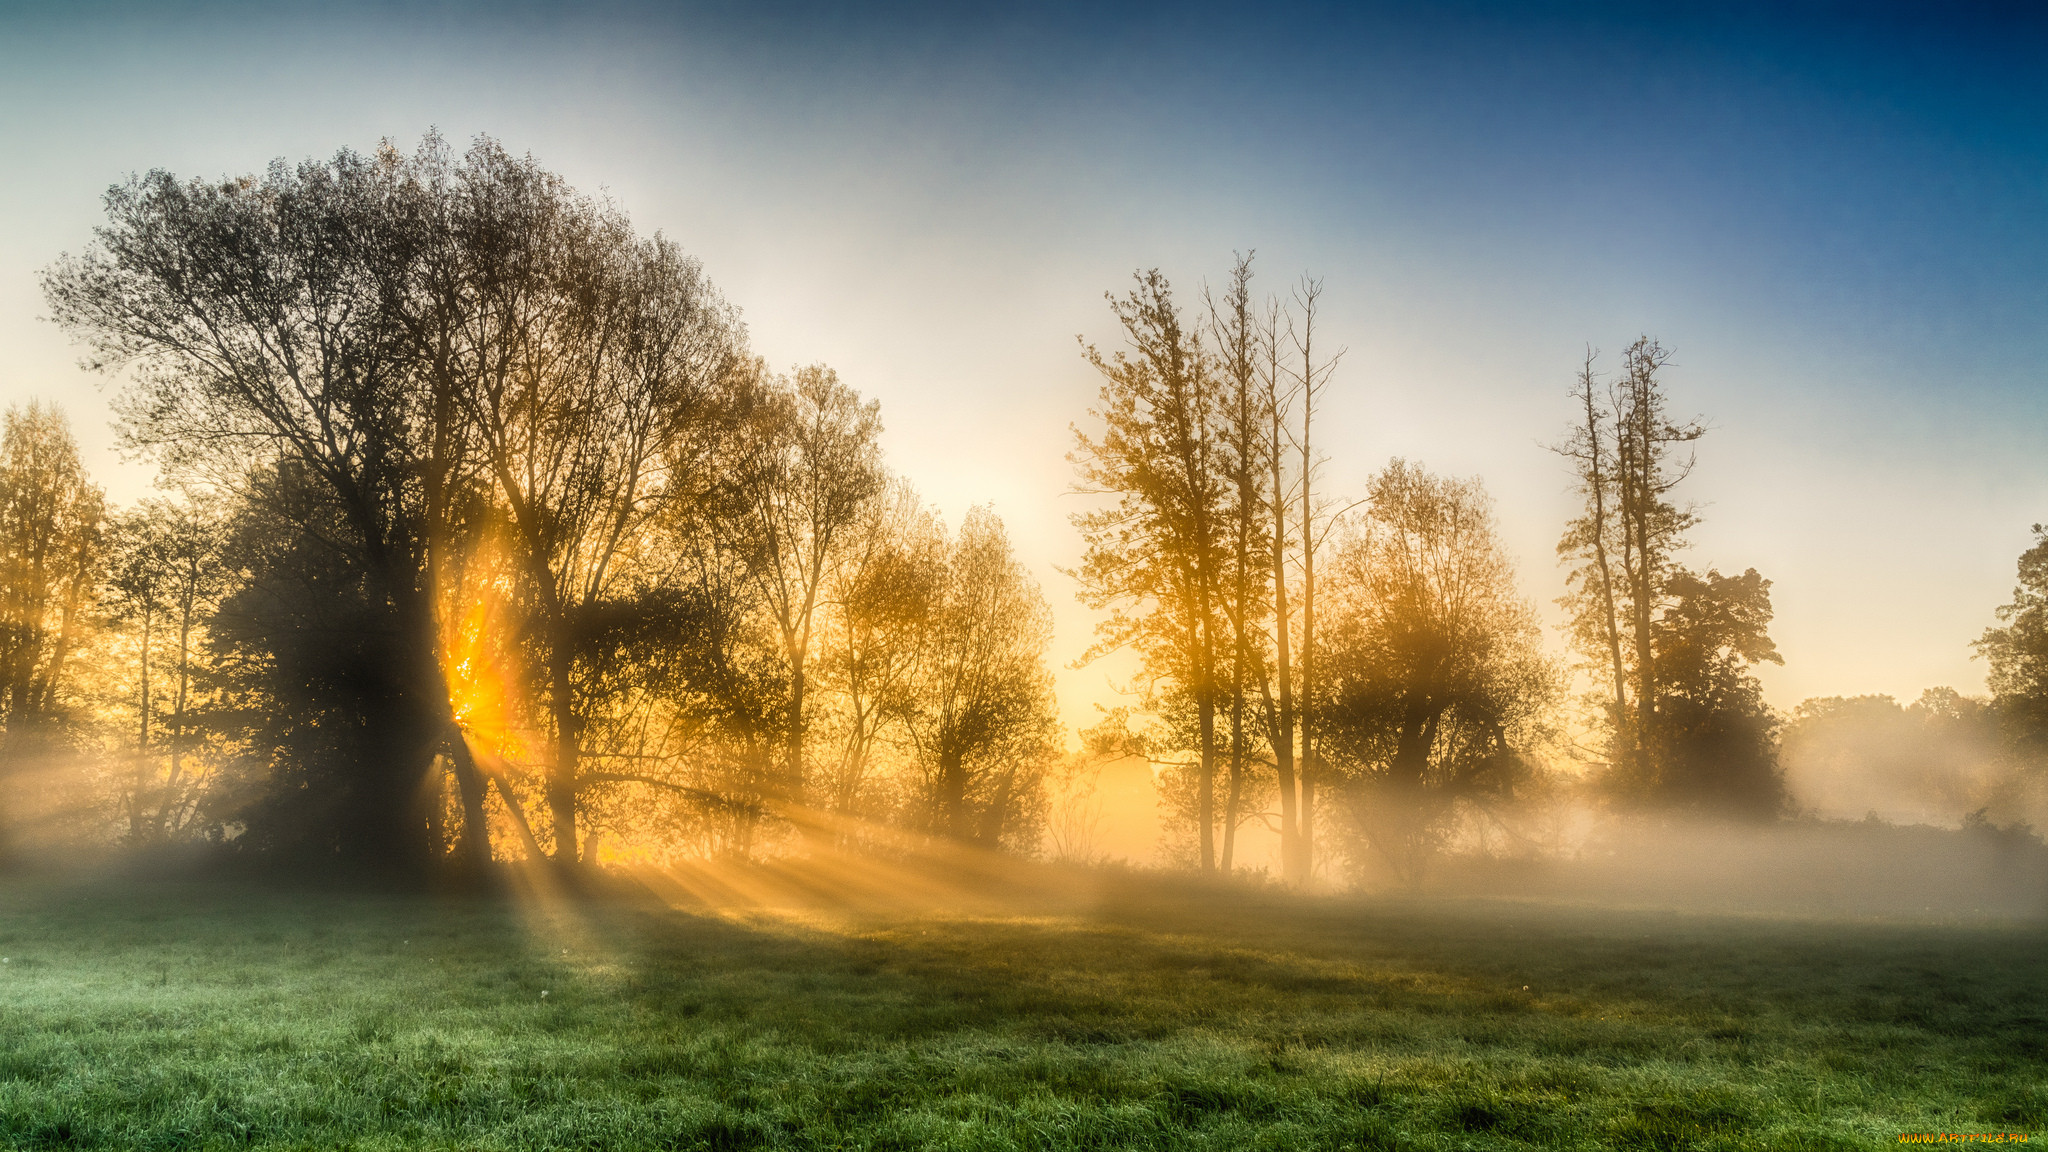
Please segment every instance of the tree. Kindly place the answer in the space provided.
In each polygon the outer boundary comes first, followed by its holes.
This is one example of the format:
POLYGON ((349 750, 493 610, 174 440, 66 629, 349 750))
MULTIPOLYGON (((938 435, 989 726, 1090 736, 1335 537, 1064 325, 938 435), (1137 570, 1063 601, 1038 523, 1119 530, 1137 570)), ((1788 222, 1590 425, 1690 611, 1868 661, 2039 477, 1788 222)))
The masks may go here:
POLYGON ((846 558, 836 569, 820 683, 842 699, 842 749, 827 781, 830 809, 851 816, 871 807, 868 796, 885 732, 896 732, 917 707, 915 694, 929 634, 945 609, 948 546, 943 526, 906 482, 898 479, 883 496, 868 503, 861 522, 846 539, 846 558))
POLYGON ((1255 717, 1246 716, 1252 683, 1266 684, 1267 642, 1265 629, 1273 598, 1273 524, 1266 519, 1271 446, 1267 436, 1271 390, 1261 387, 1262 332, 1250 293, 1251 255, 1238 256, 1221 304, 1205 292, 1208 328, 1218 353, 1220 386, 1217 460, 1224 482, 1225 569, 1218 588, 1228 635, 1229 766, 1227 792, 1223 807, 1220 869, 1228 874, 1234 862, 1236 837, 1264 776, 1255 779, 1255 717))
POLYGON ((1670 351, 1646 336, 1627 348, 1620 374, 1602 388, 1595 366, 1597 354, 1589 349, 1570 395, 1580 413, 1558 452, 1570 461, 1583 511, 1567 525, 1557 548, 1562 561, 1574 565, 1567 576, 1568 635, 1601 692, 1595 726, 1605 740, 1606 762, 1598 778, 1609 793, 1631 804, 1756 815, 1778 811, 1784 796, 1776 767, 1775 720, 1749 667, 1760 662, 1782 662, 1768 636, 1770 583, 1752 569, 1733 577, 1689 572, 1678 560, 1697 515, 1670 498, 1695 462, 1678 451, 1705 435, 1702 422, 1670 419, 1660 374, 1670 361, 1670 351))
POLYGON ((118 402, 128 443, 157 455, 172 475, 237 493, 243 501, 290 493, 288 508, 310 516, 295 531, 307 544, 330 549, 360 580, 350 582, 366 612, 355 623, 389 639, 382 652, 396 689, 353 697, 377 713, 361 719, 365 752, 355 766, 341 854, 363 867, 416 875, 430 860, 419 784, 448 732, 448 705, 440 677, 433 606, 423 575, 424 524, 417 483, 423 451, 416 380, 383 299, 374 238, 395 177, 396 158, 367 159, 345 150, 328 163, 274 164, 262 178, 183 182, 160 170, 110 189, 105 200, 108 219, 85 254, 63 257, 42 276, 53 317, 93 350, 98 367, 134 369, 133 383, 118 402), (292 469, 288 484, 272 484, 281 464, 292 469))
MULTIPOLYGON (((1317 403, 1344 353, 1343 349, 1319 362, 1315 350, 1315 330, 1323 282, 1304 275, 1293 297, 1301 319, 1298 328, 1290 322, 1290 334, 1300 367, 1293 372, 1295 395, 1300 400, 1300 433, 1291 440, 1299 461, 1297 469, 1299 520, 1295 533, 1302 569, 1299 709, 1301 732, 1301 764, 1296 847, 1298 857, 1292 869, 1298 883, 1306 884, 1312 879, 1315 862, 1317 791, 1322 766, 1317 753, 1318 708, 1323 698, 1317 676, 1317 603, 1316 560, 1321 547, 1339 519, 1315 498, 1314 488, 1321 461, 1316 454, 1312 434, 1317 403)), ((1284 566, 1276 566, 1276 579, 1285 582, 1284 566)), ((1277 534, 1284 539, 1285 529, 1276 524, 1277 534)))
POLYGON ((195 642, 226 583, 219 517, 191 504, 150 499, 117 517, 112 525, 108 582, 113 606, 140 626, 137 668, 138 731, 132 784, 124 799, 131 843, 162 841, 195 814, 198 780, 188 772, 191 746, 195 642), (158 762, 150 727, 163 706, 152 694, 159 619, 172 633, 170 668, 172 678, 163 763, 158 762))
POLYGON ((1561 560, 1579 565, 1566 574, 1567 594, 1559 602, 1569 613, 1569 635, 1574 648, 1588 660, 1597 678, 1606 678, 1609 690, 1605 716, 1609 731, 1617 733, 1627 730, 1629 666, 1623 655, 1622 627, 1615 557, 1620 551, 1614 503, 1617 482, 1614 435, 1610 432, 1611 412, 1603 403, 1594 366, 1597 353, 1589 347, 1571 396, 1583 413, 1563 444, 1554 449, 1572 462, 1577 490, 1584 503, 1582 514, 1569 522, 1557 548, 1561 560))
POLYGON ((1803 810, 1828 818, 1874 817, 1900 824, 1960 824, 1970 813, 1987 810, 2005 822, 2023 816, 2024 791, 2002 744, 1997 711, 1988 700, 1964 696, 1950 687, 1927 688, 1915 702, 1903 707, 1890 696, 1810 698, 1796 707, 1784 726, 1781 752, 1787 788, 1803 810))
POLYGON ((736 390, 733 443, 725 460, 720 530, 750 558, 746 568, 752 588, 772 620, 780 642, 789 691, 781 777, 776 789, 779 800, 800 804, 804 801, 807 772, 805 740, 809 660, 814 648, 821 600, 842 556, 842 543, 886 484, 878 442, 881 429, 878 404, 864 401, 827 366, 814 365, 798 369, 792 377, 771 377, 757 366, 736 390))
POLYGON ((468 420, 482 472, 489 478, 528 591, 529 627, 542 666, 554 747, 545 788, 557 861, 577 862, 578 775, 595 695, 585 681, 602 655, 590 647, 598 617, 612 614, 674 477, 665 470, 688 457, 674 446, 691 435, 721 378, 734 367, 730 316, 697 265, 661 237, 638 241, 623 216, 572 192, 560 178, 483 140, 454 174, 452 228, 461 259, 453 292, 420 294, 452 315, 452 351, 427 361, 452 380, 454 404, 468 420))
POLYGON ((1043 775, 1058 754, 1052 684, 1043 662, 1051 637, 1050 611, 1024 567, 1014 558, 1000 520, 985 508, 971 509, 946 557, 942 588, 926 636, 916 684, 905 719, 916 746, 924 778, 923 803, 925 824, 942 835, 987 846, 1035 847, 1043 819, 1043 775))
POLYGON ((2011 601, 1995 610, 2000 626, 1988 628, 1974 644, 1977 654, 1989 663, 1987 682, 2003 726, 2018 749, 2033 758, 2048 750, 2048 527, 2037 524, 2031 528, 2036 540, 2018 559, 2018 582, 2011 601))
POLYGON ((1083 602, 1110 612, 1086 658, 1124 647, 1137 647, 1154 675, 1174 681, 1191 696, 1195 714, 1199 859, 1203 872, 1216 868, 1214 803, 1219 579, 1226 554, 1226 485, 1216 465, 1215 429, 1219 417, 1216 373, 1197 333, 1185 326, 1166 279, 1155 270, 1134 274, 1137 286, 1123 298, 1108 297, 1130 348, 1105 356, 1083 340, 1084 355, 1103 377, 1099 406, 1089 413, 1103 425, 1099 439, 1075 428, 1077 448, 1069 457, 1078 470, 1078 492, 1115 497, 1114 505, 1071 517, 1084 538, 1084 559, 1075 575, 1083 602))
MULTIPOLYGON (((25 407, 11 407, 0 421, 0 773, 14 776, 54 748, 67 718, 70 660, 81 644, 101 576, 103 493, 89 481, 63 413, 51 406, 33 401, 25 407)), ((5 832, 10 814, 0 814, 0 834, 5 832)))
POLYGON ((1673 505, 1668 496, 1692 471, 1693 458, 1677 459, 1676 447, 1698 440, 1705 433, 1701 422, 1674 423, 1668 416, 1659 373, 1670 360, 1670 353, 1655 341, 1643 336, 1626 350, 1613 413, 1615 493, 1630 650, 1629 669, 1635 681, 1636 712, 1624 720, 1621 737, 1635 771, 1655 775, 1652 759, 1658 746, 1658 706, 1662 697, 1654 631, 1657 612, 1670 595, 1667 585, 1676 570, 1674 555, 1685 546, 1683 534, 1698 522, 1690 509, 1673 505))
POLYGON ((1557 689, 1557 674, 1540 652, 1534 612, 1515 592, 1513 569, 1496 534, 1489 502, 1478 482, 1440 478, 1397 458, 1372 481, 1366 521, 1339 553, 1332 592, 1338 611, 1329 650, 1330 698, 1322 726, 1325 743, 1342 774, 1345 799, 1362 847, 1378 854, 1406 883, 1419 884, 1460 803, 1510 799, 1530 771, 1525 756, 1539 737, 1557 689))
POLYGON ((1660 678, 1654 700, 1659 719, 1651 757, 1658 766, 1649 798, 1663 806, 1750 817, 1777 815, 1787 800, 1778 767, 1775 714, 1763 700, 1760 682, 1748 669, 1760 662, 1783 663, 1767 631, 1772 615, 1768 582, 1752 568, 1735 577, 1710 570, 1704 577, 1679 568, 1667 580, 1666 592, 1672 599, 1655 623, 1654 646, 1660 678))

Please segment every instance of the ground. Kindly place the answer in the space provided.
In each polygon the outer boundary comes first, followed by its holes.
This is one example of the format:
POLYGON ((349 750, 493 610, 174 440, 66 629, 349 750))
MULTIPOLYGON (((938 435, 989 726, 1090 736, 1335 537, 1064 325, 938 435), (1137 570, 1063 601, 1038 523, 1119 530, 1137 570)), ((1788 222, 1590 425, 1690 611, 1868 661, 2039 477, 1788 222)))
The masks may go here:
POLYGON ((630 885, 600 898, 396 897, 205 881, 33 881, 0 890, 0 1144, 21 1148, 1162 1149, 1708 1148, 1829 1149, 1894 1145, 1908 1132, 2048 1132, 2048 934, 2038 923, 1764 919, 1507 902, 1303 898, 1249 889, 1206 890, 1142 875, 1045 872, 1038 883, 1054 896, 961 906, 773 909, 635 897, 630 885))

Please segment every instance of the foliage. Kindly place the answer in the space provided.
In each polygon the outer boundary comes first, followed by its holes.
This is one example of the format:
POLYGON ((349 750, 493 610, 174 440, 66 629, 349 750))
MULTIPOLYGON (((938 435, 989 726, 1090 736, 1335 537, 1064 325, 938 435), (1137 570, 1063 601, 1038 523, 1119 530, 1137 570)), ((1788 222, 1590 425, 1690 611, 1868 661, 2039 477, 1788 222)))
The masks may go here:
POLYGON ((1746 669, 1759 662, 1782 662, 1768 636, 1770 583, 1751 569, 1736 577, 1692 573, 1677 561, 1698 516, 1671 496, 1694 468, 1690 446, 1706 434, 1704 423, 1672 419, 1661 373, 1670 361, 1670 351, 1646 335, 1626 349, 1620 373, 1602 385, 1590 348, 1571 395, 1580 412, 1558 452, 1571 461, 1583 512, 1568 522, 1557 548, 1561 560, 1571 565, 1566 581, 1567 636, 1598 691, 1588 698, 1603 759, 1597 778, 1610 797, 1635 807, 1706 810, 1749 817, 1775 815, 1786 802, 1776 763, 1776 717, 1762 700, 1760 683, 1746 669))
MULTIPOLYGON (((1772 614, 1769 585, 1753 568, 1730 578, 1711 570, 1703 577, 1680 569, 1665 584, 1671 602, 1657 619, 1653 639, 1659 665, 1658 722, 1654 761, 1658 769, 1645 798, 1667 806, 1758 817, 1775 816, 1787 801, 1778 766, 1777 716, 1762 699, 1760 682, 1747 669, 1759 662, 1783 663, 1767 631, 1772 614)), ((1611 775, 1610 784, 1620 789, 1645 783, 1611 775)))
POLYGON ((1373 479, 1365 523, 1340 551, 1331 595, 1338 608, 1328 655, 1332 694, 1321 725, 1332 760, 1344 771, 1349 812, 1358 840, 1349 852, 1358 867, 1367 851, 1375 853, 1405 881, 1417 884, 1450 828, 1458 803, 1510 802, 1531 771, 1528 757, 1542 741, 1557 694, 1557 672, 1540 651, 1534 612, 1515 591, 1513 569, 1496 534, 1489 500, 1477 482, 1442 478, 1398 458, 1373 479))
POLYGON ((1988 628, 1974 645, 1989 664, 1987 682, 2011 740, 2034 758, 2048 751, 2048 527, 2034 525, 2032 530, 2037 540, 2018 558, 2018 582, 2011 602, 1996 609, 2001 626, 1988 628))
POLYGON ((61 742, 72 702, 67 692, 68 663, 84 636, 87 615, 95 598, 102 545, 103 493, 87 479, 66 420, 57 409, 33 402, 25 408, 9 408, 0 427, 0 767, 16 769, 61 742))
MULTIPOLYGON (((157 171, 112 188, 93 246, 46 269, 43 288, 54 318, 89 346, 100 368, 127 373, 123 434, 179 481, 228 510, 230 587, 178 594, 178 694, 168 787, 154 775, 156 639, 181 562, 153 544, 140 511, 109 586, 137 641, 134 769, 122 792, 132 840, 180 829, 250 850, 383 869, 417 880, 443 862, 481 870, 495 854, 547 852, 562 864, 596 860, 605 835, 645 857, 697 850, 745 852, 810 820, 801 810, 819 800, 849 816, 943 825, 966 836, 960 789, 911 783, 990 771, 1017 784, 1015 802, 979 798, 986 841, 1035 848, 1034 792, 1022 782, 1053 757, 1036 591, 1009 560, 997 623, 1012 630, 993 673, 1006 687, 953 711, 941 667, 987 638, 941 602, 884 605, 880 590, 945 588, 945 535, 882 466, 879 409, 821 364, 777 375, 746 350, 744 328, 696 263, 663 236, 642 237, 618 208, 484 137, 460 157, 431 132, 410 157, 388 147, 224 181, 184 180, 157 171), (204 717, 224 764, 200 799, 182 773, 195 636, 220 697, 204 717), (916 718, 942 713, 957 732, 912 749, 916 718), (810 753, 811 726, 843 736, 836 765, 810 753)), ((962 540, 1002 535, 981 513, 962 540)))

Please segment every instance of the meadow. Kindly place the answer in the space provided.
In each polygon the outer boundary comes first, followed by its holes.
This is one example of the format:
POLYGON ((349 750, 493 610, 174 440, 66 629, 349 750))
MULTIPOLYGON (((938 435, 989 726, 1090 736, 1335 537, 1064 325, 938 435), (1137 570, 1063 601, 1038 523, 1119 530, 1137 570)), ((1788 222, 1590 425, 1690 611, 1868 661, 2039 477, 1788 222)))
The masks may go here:
POLYGON ((600 896, 409 897, 222 881, 17 880, 0 895, 0 1143, 12 1148, 845 1149, 1838 1149, 1895 1145, 1903 1132, 2048 1132, 2048 930, 2027 921, 1768 918, 1605 909, 1564 903, 1294 896, 1255 888, 1206 888, 1133 873, 1044 870, 993 900, 778 908, 686 899, 671 886, 622 884, 600 896))

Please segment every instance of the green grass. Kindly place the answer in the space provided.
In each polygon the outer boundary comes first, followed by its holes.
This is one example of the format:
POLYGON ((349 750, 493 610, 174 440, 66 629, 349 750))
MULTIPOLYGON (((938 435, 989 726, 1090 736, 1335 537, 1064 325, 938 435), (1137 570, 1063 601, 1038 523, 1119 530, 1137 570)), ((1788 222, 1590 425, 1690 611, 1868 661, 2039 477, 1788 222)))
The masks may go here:
POLYGON ((0 1145, 25 1148, 1308 1149, 1446 1148, 1825 1149, 1894 1145, 1904 1131, 2048 1133, 2048 938, 2037 925, 1778 921, 1501 904, 1301 900, 1106 876, 1085 900, 1027 905, 1019 915, 701 916, 618 899, 543 914, 514 903, 299 893, 231 886, 15 886, 0 902, 0 1145))

